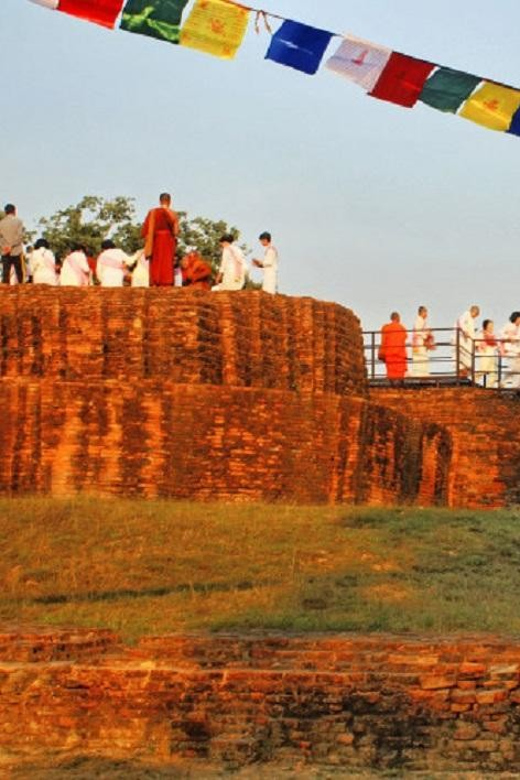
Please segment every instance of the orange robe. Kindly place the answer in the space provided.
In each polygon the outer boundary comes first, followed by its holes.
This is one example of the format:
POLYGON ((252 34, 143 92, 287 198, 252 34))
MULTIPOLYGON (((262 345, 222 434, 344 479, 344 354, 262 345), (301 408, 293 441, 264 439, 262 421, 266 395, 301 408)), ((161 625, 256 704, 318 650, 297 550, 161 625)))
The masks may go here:
POLYGON ((209 290, 211 286, 211 281, 212 271, 210 265, 196 252, 191 252, 187 255, 188 263, 187 267, 182 269, 183 282, 183 286, 189 286, 193 289, 202 289, 209 290))
POLYGON ((387 376, 390 379, 403 379, 406 373, 407 363, 407 354, 406 347, 407 331, 401 323, 397 322, 391 322, 383 326, 381 333, 382 338, 379 354, 380 359, 384 361, 386 366, 387 376))
POLYGON ((178 221, 175 212, 162 206, 149 211, 142 228, 141 235, 146 240, 145 255, 150 258, 150 285, 157 286, 172 286, 174 281, 174 265, 177 242, 178 221))

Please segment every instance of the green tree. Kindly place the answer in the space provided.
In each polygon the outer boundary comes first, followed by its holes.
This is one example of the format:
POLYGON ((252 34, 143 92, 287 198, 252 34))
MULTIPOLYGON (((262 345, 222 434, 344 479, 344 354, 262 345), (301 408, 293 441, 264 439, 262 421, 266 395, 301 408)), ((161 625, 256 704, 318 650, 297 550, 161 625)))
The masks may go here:
POLYGON ((110 201, 97 196, 85 196, 77 205, 68 207, 49 217, 41 218, 38 223, 42 236, 47 239, 57 257, 61 259, 69 253, 73 244, 83 244, 92 255, 100 253, 102 240, 110 238, 127 253, 133 253, 141 246, 140 227, 136 222, 134 202, 131 198, 119 196, 110 201))
MULTIPOLYGON (((70 251, 73 244, 83 244, 93 256, 99 254, 102 241, 109 238, 130 255, 144 245, 140 235, 141 225, 137 220, 133 198, 121 196, 108 200, 98 196, 84 196, 78 204, 58 211, 51 216, 41 218, 38 223, 41 235, 48 240, 58 259, 64 258, 70 251)), ((223 220, 213 220, 202 217, 189 218, 187 212, 178 212, 180 229, 176 255, 178 261, 192 248, 196 249, 211 265, 215 276, 221 259, 221 248, 218 240, 225 234, 231 234, 238 240, 241 232, 235 227, 230 226, 223 220)), ((241 248, 246 255, 251 251, 242 243, 241 248)), ((248 280, 247 287, 258 288, 256 284, 248 280)))

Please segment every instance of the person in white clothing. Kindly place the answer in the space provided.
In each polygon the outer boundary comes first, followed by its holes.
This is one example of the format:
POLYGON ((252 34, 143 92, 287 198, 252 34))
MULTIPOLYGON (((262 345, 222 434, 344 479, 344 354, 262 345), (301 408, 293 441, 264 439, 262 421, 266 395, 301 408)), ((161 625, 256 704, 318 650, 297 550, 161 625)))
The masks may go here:
POLYGON ((145 256, 144 249, 140 249, 131 258, 132 262, 131 287, 149 287, 149 261, 145 256))
POLYGON ((272 294, 277 293, 278 262, 278 250, 271 244, 272 239, 271 234, 267 231, 260 234, 259 240, 265 251, 263 260, 255 259, 252 260, 253 265, 263 270, 263 276, 262 291, 272 294))
POLYGON ((476 336, 475 325, 475 319, 480 315, 480 309, 478 305, 474 305, 459 317, 456 323, 456 328, 458 332, 458 355, 456 347, 455 352, 455 358, 459 375, 466 376, 472 371, 473 365, 474 341, 476 336))
POLYGON ((124 251, 116 247, 113 241, 108 239, 103 241, 101 247, 102 251, 98 257, 96 267, 96 275, 102 287, 122 287, 125 276, 129 273, 128 266, 132 264, 132 258, 127 255, 124 251))
POLYGON ((71 253, 67 255, 63 261, 60 277, 60 286, 75 286, 80 287, 89 285, 90 277, 90 271, 85 250, 83 246, 77 244, 73 246, 71 253))
POLYGON ((497 371, 498 363, 498 342, 494 332, 494 322, 489 319, 484 319, 482 326, 482 330, 479 332, 476 344, 477 358, 477 377, 485 387, 492 388, 496 388, 498 375, 497 371))
POLYGON ((501 332, 501 351, 503 356, 507 358, 508 365, 507 380, 508 385, 514 388, 520 388, 520 311, 514 311, 510 316, 509 321, 504 327, 501 332))
POLYGON ((222 258, 215 285, 212 289, 219 291, 235 291, 240 290, 244 287, 246 279, 246 263, 244 255, 240 249, 234 242, 234 237, 229 234, 222 236, 219 242, 222 249, 222 258))
POLYGON ((421 376, 426 377, 430 375, 430 369, 428 352, 435 348, 433 335, 427 323, 428 311, 425 306, 419 306, 417 316, 414 325, 412 337, 412 360, 411 375, 419 377, 421 376))
POLYGON ((58 280, 55 257, 53 253, 49 248, 49 244, 46 239, 41 238, 37 240, 31 255, 31 265, 33 284, 45 284, 54 286, 58 284, 58 280))

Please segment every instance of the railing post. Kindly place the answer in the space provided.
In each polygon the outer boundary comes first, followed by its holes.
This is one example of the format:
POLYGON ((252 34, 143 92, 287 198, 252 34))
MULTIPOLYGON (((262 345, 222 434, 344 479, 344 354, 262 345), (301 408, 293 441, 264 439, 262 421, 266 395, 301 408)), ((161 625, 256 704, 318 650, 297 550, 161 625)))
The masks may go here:
POLYGON ((474 339, 472 339, 471 365, 471 380, 473 385, 477 384, 476 383, 476 347, 477 341, 474 339))
POLYGON ((375 379, 375 375, 376 353, 376 333, 372 330, 371 337, 371 376, 372 380, 375 379))

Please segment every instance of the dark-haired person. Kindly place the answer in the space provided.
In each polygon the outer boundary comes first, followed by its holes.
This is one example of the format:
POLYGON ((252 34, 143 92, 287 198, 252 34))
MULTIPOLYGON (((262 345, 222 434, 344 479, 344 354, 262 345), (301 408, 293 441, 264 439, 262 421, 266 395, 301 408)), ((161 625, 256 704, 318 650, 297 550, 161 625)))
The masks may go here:
POLYGON ((515 311, 511 313, 508 322, 501 331, 502 353, 508 359, 509 369, 508 373, 509 377, 509 385, 515 388, 520 388, 520 311, 515 311))
POLYGON ((71 286, 80 287, 89 285, 91 270, 89 266, 85 249, 81 244, 74 244, 71 252, 64 258, 61 269, 60 286, 71 286))
POLYGON ((124 251, 116 247, 115 243, 112 240, 108 239, 102 242, 101 248, 102 250, 97 259, 96 268, 96 275, 101 286, 104 287, 122 287, 125 278, 129 273, 128 266, 132 264, 133 258, 129 257, 124 251))
POLYGON ((477 360, 477 378, 481 380, 485 387, 496 387, 497 381, 498 341, 494 332, 494 322, 489 319, 485 319, 482 324, 482 330, 478 333, 478 337, 476 342, 477 360))
POLYGON ((45 284, 54 286, 58 284, 58 278, 54 253, 50 250, 49 245, 46 239, 40 237, 37 241, 31 254, 31 267, 33 280, 33 284, 45 284))
POLYGON ((145 241, 145 256, 150 262, 150 286, 172 286, 174 282, 174 264, 179 228, 179 222, 177 214, 171 207, 172 200, 170 193, 161 193, 159 199, 160 205, 148 212, 140 234, 145 241))
POLYGON ((407 332, 405 328, 400 321, 400 316, 398 312, 392 312, 390 316, 390 322, 384 325, 381 330, 381 344, 378 357, 385 363, 386 367, 387 376, 389 380, 401 380, 405 377, 407 366, 407 352, 406 348, 407 332))
POLYGON ((219 241, 222 251, 222 258, 217 277, 216 284, 212 289, 219 291, 235 291, 240 290, 244 287, 246 279, 246 263, 245 258, 241 250, 234 242, 234 236, 230 234, 226 234, 221 237, 219 241))
POLYGON ((433 335, 427 323, 428 311, 426 307, 422 305, 418 309, 414 325, 412 339, 412 361, 411 374, 418 377, 426 377, 430 375, 430 369, 428 352, 435 348, 433 335))
POLYGON ((9 203, 4 208, 5 215, 0 222, 0 249, 2 260, 2 283, 9 284, 11 275, 11 269, 13 267, 18 283, 23 283, 23 270, 22 266, 23 250, 23 241, 24 227, 22 221, 16 216, 16 207, 9 203))
POLYGON ((261 260, 255 258, 251 261, 255 266, 262 269, 263 273, 262 291, 272 294, 277 293, 278 266, 278 254, 277 250, 272 244, 272 238, 270 233, 266 231, 259 235, 259 240, 264 249, 264 258, 261 260))

